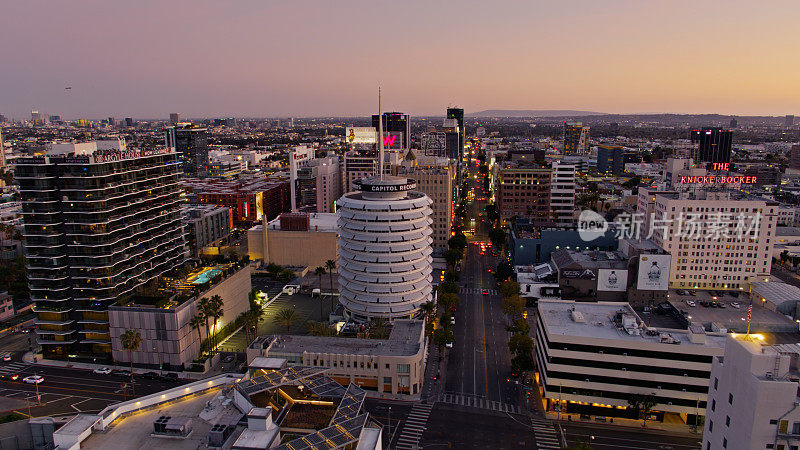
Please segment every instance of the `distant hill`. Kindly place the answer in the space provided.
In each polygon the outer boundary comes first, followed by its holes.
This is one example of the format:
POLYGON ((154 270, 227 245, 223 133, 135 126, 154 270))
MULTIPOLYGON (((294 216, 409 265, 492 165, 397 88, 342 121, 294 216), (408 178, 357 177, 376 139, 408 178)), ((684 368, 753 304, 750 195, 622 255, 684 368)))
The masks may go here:
POLYGON ((607 114, 600 112, 569 110, 486 110, 467 114, 464 115, 471 117, 551 117, 574 116, 583 116, 602 115, 607 114))

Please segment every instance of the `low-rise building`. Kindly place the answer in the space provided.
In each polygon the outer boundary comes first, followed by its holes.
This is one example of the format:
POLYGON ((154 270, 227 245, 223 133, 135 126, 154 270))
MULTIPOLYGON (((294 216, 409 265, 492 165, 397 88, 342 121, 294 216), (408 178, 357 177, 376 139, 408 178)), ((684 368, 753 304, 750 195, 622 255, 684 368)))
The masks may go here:
POLYGON ((419 320, 395 320, 388 339, 377 339, 291 335, 263 336, 256 339, 247 349, 247 361, 253 361, 256 357, 285 358, 289 365, 296 365, 325 368, 329 369, 326 374, 340 384, 347 387, 351 382, 367 391, 368 395, 392 398, 419 398, 424 380, 424 375, 427 338, 424 333, 424 322, 419 320))
POLYGON ((248 230, 248 253, 251 260, 262 260, 266 263, 273 263, 284 266, 303 267, 309 267, 324 266, 327 260, 336 260, 337 254, 337 239, 338 233, 337 214, 331 213, 286 213, 268 223, 255 226, 248 230))
POLYGON ((206 267, 187 279, 177 294, 167 297, 133 297, 129 304, 110 306, 108 316, 113 360, 128 364, 132 357, 134 366, 180 370, 188 369, 200 353, 201 341, 206 339, 207 331, 203 325, 200 329, 192 328, 190 321, 197 313, 200 299, 219 295, 224 301, 223 310, 224 314, 214 323, 213 319, 209 320, 210 335, 214 334, 249 309, 249 294, 251 290, 250 266, 246 265, 236 265, 228 267, 206 267), (129 328, 139 332, 142 340, 138 350, 131 352, 121 346, 120 336, 129 328))
POLYGON ((219 207, 211 205, 194 205, 192 206, 183 206, 181 212, 186 234, 186 241, 189 246, 192 255, 197 256, 202 252, 205 247, 212 246, 230 235, 232 226, 232 211, 227 207, 219 207))
POLYGON ((561 249, 553 252, 551 258, 554 266, 558 272, 558 282, 562 298, 607 301, 625 301, 629 283, 628 270, 629 259, 621 253, 614 251, 585 251, 561 249))
POLYGON ((800 398, 798 394, 800 375, 800 344, 788 344, 767 346, 755 335, 741 335, 727 340, 724 356, 715 357, 712 365, 705 424, 702 445, 702 450, 758 450, 765 449, 788 450, 800 447, 800 398))
POLYGON ((582 303, 561 301, 539 300, 535 328, 535 356, 539 372, 538 377, 546 410, 569 414, 638 418, 629 402, 634 394, 651 397, 656 402, 649 415, 651 419, 661 421, 666 414, 672 416, 668 420, 694 424, 695 416, 705 414, 712 358, 723 354, 725 338, 721 333, 706 333, 702 326, 693 325, 687 330, 663 329, 645 326, 644 322, 629 305, 616 303, 582 303))

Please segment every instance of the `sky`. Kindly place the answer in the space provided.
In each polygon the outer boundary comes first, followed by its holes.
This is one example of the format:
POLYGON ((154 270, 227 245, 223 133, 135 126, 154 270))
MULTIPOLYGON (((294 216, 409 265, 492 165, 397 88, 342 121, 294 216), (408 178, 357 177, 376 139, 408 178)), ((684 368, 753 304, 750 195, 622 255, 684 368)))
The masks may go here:
POLYGON ((70 119, 114 117, 167 118, 171 111, 186 117, 259 117, 364 116, 377 111, 377 87, 382 86, 384 110, 395 110, 417 115, 443 115, 447 106, 462 106, 467 113, 487 109, 572 109, 616 113, 656 112, 755 115, 800 114, 800 28, 796 25, 800 4, 797 0, 658 1, 632 0, 491 1, 453 0, 362 1, 238 0, 99 1, 4 0, 0 17, 0 115, 26 119, 33 109, 70 119))

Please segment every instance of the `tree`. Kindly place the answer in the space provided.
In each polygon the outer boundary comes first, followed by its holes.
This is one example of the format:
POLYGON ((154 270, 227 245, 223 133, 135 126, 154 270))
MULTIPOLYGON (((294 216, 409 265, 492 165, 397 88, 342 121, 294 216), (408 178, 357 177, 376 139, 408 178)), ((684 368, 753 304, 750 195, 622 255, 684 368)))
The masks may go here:
POLYGON ((210 299, 206 297, 202 297, 198 302, 197 307, 198 311, 198 315, 204 320, 206 332, 207 340, 210 338, 210 331, 209 320, 211 316, 206 313, 210 308, 210 299))
POLYGON ((466 237, 463 233, 459 233, 452 237, 448 241, 448 247, 451 249, 455 249, 460 250, 463 254, 463 250, 467 248, 467 242, 466 237))
POLYGON ((525 318, 519 318, 514 320, 512 325, 506 327, 507 331, 516 334, 528 335, 530 330, 530 326, 525 318))
POLYGON ((433 341, 435 345, 439 348, 441 354, 446 344, 454 341, 454 335, 452 331, 448 328, 443 327, 439 327, 434 331, 433 336, 433 341))
POLYGON ((133 387, 133 371, 132 364, 133 362, 132 353, 138 349, 142 341, 141 335, 135 330, 131 329, 127 329, 120 335, 120 341, 123 349, 129 352, 130 363, 131 381, 133 387))
POLYGON ((436 308, 433 302, 429 301, 424 303, 420 306, 420 311, 425 319, 427 324, 427 322, 429 322, 436 308))
POLYGON ((488 174, 488 170, 489 170, 488 166, 485 164, 481 164, 483 165, 480 165, 478 170, 480 174, 484 175, 484 176, 488 174))
POLYGON ((501 261, 497 266, 495 274, 495 278, 499 281, 503 281, 507 280, 514 274, 513 269, 510 264, 506 261, 501 261))
POLYGON ((651 394, 632 394, 628 400, 628 403, 635 413, 637 417, 643 419, 643 427, 646 427, 646 423, 649 413, 657 403, 657 398, 651 394))
POLYGON ((452 282, 454 283, 460 280, 460 275, 458 272, 452 271, 447 271, 445 274, 445 282, 452 282))
POLYGON ((451 293, 456 294, 459 292, 459 288, 458 284, 454 281, 445 281, 439 285, 438 289, 439 289, 440 294, 445 293, 451 293))
POLYGON ((201 313, 197 313, 190 320, 189 324, 191 328, 197 330, 198 336, 198 345, 202 343, 202 339, 200 331, 201 326, 204 324, 204 319, 201 313))
POLYGON ((513 334, 509 340, 508 344, 510 352, 516 355, 526 353, 530 354, 533 350, 533 340, 529 336, 520 334, 513 334))
POLYGON ((491 242, 494 247, 500 250, 505 246, 506 242, 506 234, 504 230, 496 228, 492 228, 494 229, 489 230, 489 237, 491 242))
POLYGON ((330 281, 330 287, 332 293, 333 291, 333 280, 332 273, 333 275, 333 270, 336 269, 336 261, 334 260, 328 260, 325 262, 325 266, 328 270, 330 281))
MULTIPOLYGON (((216 338, 216 324, 219 319, 224 316, 224 302, 219 295, 214 295, 204 304, 203 309, 203 314, 208 318, 213 319, 213 328, 215 328, 215 334, 214 338, 216 338)), ((213 348, 213 339, 212 341, 212 350, 213 348)))
POLYGON ((502 308, 503 312, 512 318, 521 315, 524 310, 525 304, 525 300, 518 295, 513 295, 502 299, 502 308))
POLYGON ((570 446, 565 448, 564 450, 593 450, 593 448, 587 440, 579 440, 581 441, 577 441, 570 446))
POLYGON ((504 298, 513 296, 514 295, 519 295, 520 291, 520 285, 515 281, 511 280, 507 280, 500 283, 498 287, 498 291, 504 298))
POLYGON ((372 319, 371 324, 371 330, 372 337, 379 339, 384 339, 388 338, 389 333, 388 320, 382 317, 377 317, 372 319))
POLYGON ((532 358, 531 353, 521 353, 514 356, 511 361, 512 370, 518 373, 524 380, 524 373, 534 370, 534 363, 532 358))
POLYGON ((322 290, 322 276, 327 273, 326 272, 326 268, 321 266, 317 266, 314 271, 314 274, 318 276, 320 289, 319 304, 320 302, 320 317, 322 317, 324 313, 323 312, 323 298, 321 294, 322 290))
POLYGON ((440 293, 438 297, 438 302, 443 306, 445 310, 449 312, 454 306, 458 306, 460 302, 460 298, 454 293, 440 293))
POLYGON ((332 336, 336 334, 336 331, 324 322, 310 321, 307 323, 307 327, 310 334, 314 336, 332 336))
POLYGON ((258 325, 265 312, 264 308, 258 307, 245 312, 243 316, 244 320, 244 327, 246 340, 248 345, 257 337, 258 329, 258 325))
POLYGON ((499 218, 499 213, 495 204, 487 204, 485 208, 486 213, 487 217, 492 223, 496 222, 499 218))
POLYGON ((273 318, 273 322, 281 325, 285 326, 287 330, 287 334, 289 334, 291 325, 293 325, 298 319, 295 308, 287 308, 282 309, 277 312, 273 318))

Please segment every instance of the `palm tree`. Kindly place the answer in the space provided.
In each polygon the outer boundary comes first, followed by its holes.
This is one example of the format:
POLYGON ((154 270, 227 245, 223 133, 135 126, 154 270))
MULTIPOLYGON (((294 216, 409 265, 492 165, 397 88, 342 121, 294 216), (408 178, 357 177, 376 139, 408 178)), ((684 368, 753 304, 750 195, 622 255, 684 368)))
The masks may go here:
POLYGON ((212 341, 212 348, 214 347, 214 343, 217 337, 218 330, 216 328, 216 324, 219 319, 224 316, 224 302, 219 295, 215 295, 211 297, 206 313, 213 319, 213 323, 215 327, 215 334, 212 341))
POLYGON ((198 315, 202 317, 204 321, 206 330, 207 340, 210 338, 210 332, 209 321, 210 315, 206 313, 209 309, 210 305, 210 299, 206 297, 202 297, 198 302, 197 307, 198 311, 198 315))
POLYGON ((198 340, 199 344, 202 343, 202 338, 200 333, 200 329, 204 322, 204 317, 199 313, 193 316, 190 320, 189 324, 191 328, 197 330, 198 336, 198 340))
POLYGON ((333 282, 332 273, 333 271, 336 267, 336 261, 332 260, 328 260, 325 262, 325 266, 328 270, 329 275, 330 279, 330 287, 332 293, 333 291, 333 282))
POLYGON ((377 317, 372 319, 372 332, 375 338, 381 339, 385 339, 388 335, 388 320, 382 317, 377 317))
POLYGON ((429 321, 431 316, 435 310, 435 305, 430 301, 423 303, 420 308, 420 310, 423 314, 424 317, 427 323, 429 321))
POLYGON ((258 325, 265 312, 264 309, 259 307, 259 308, 252 309, 245 312, 244 319, 244 326, 246 339, 248 345, 257 336, 258 330, 258 325))
POLYGON ((286 307, 280 310, 273 318, 274 323, 286 326, 287 334, 289 334, 291 325, 295 323, 298 318, 295 309, 286 307))
POLYGON ((132 390, 133 392, 133 381, 134 383, 132 364, 133 361, 132 356, 132 352, 136 351, 139 347, 142 341, 141 336, 138 331, 131 329, 127 329, 121 334, 120 339, 123 349, 129 352, 130 362, 131 382, 132 390))
POLYGON ((326 268, 321 266, 317 266, 314 271, 314 274, 318 276, 319 280, 320 292, 319 300, 320 304, 320 316, 322 317, 324 313, 323 312, 323 307, 322 284, 322 277, 326 272, 326 268))

